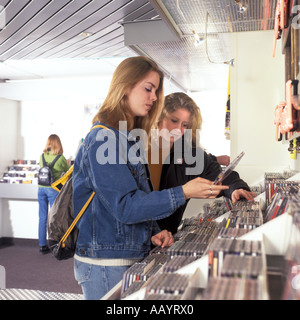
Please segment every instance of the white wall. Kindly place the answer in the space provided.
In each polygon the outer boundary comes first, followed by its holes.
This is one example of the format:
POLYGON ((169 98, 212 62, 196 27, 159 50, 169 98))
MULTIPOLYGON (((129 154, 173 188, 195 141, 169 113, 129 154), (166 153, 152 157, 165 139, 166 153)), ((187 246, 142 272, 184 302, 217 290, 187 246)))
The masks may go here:
POLYGON ((84 111, 84 104, 85 103, 71 99, 67 100, 28 101, 21 102, 21 131, 20 129, 21 135, 22 151, 20 150, 17 156, 22 159, 34 159, 38 160, 46 144, 47 139, 50 134, 56 134, 60 137, 64 150, 64 155, 67 159, 75 155, 79 141, 85 136, 84 131, 84 120, 85 116, 84 111))
POLYGON ((272 58, 273 31, 262 31, 258 32, 234 33, 231 38, 232 46, 232 55, 235 60, 235 65, 231 73, 231 157, 238 155, 241 151, 245 151, 245 156, 238 166, 238 170, 241 175, 250 185, 254 185, 259 181, 263 180, 264 172, 281 171, 289 167, 289 154, 287 150, 287 145, 275 141, 274 111, 277 104, 281 101, 285 99, 285 87, 284 56, 281 52, 281 43, 278 41, 276 54, 275 58, 272 58))
POLYGON ((20 130, 20 117, 19 119, 20 111, 20 106, 19 102, 0 98, 0 114, 1 118, 0 141, 0 175, 6 170, 9 162, 16 157, 18 149, 18 137, 20 130))
MULTIPOLYGON (((189 95, 192 97, 199 107, 201 112, 202 118, 202 128, 200 134, 200 143, 205 149, 209 153, 211 153, 217 156, 222 155, 230 155, 230 140, 227 140, 225 136, 225 120, 227 97, 227 93, 228 73, 229 71, 228 66, 225 66, 225 72, 219 74, 222 76, 224 83, 224 89, 214 90, 196 93, 190 93, 189 95)), ((220 67, 223 69, 223 66, 220 67)))

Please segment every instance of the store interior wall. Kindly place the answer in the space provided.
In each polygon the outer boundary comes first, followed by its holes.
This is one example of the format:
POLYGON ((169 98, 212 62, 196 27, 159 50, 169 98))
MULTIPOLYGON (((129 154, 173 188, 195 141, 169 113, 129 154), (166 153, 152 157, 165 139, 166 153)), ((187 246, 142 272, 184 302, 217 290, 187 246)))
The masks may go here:
POLYGON ((264 172, 269 172, 287 170, 293 165, 289 159, 288 145, 275 140, 275 135, 274 116, 275 106, 285 99, 285 73, 284 68, 285 64, 281 41, 277 41, 276 52, 275 58, 272 57, 273 39, 274 31, 262 31, 260 32, 249 32, 232 34, 231 45, 232 43, 232 54, 235 59, 235 66, 232 70, 231 79, 231 91, 232 95, 231 106, 231 156, 237 156, 241 151, 245 151, 245 156, 238 166, 238 170, 242 177, 251 185, 255 185, 264 180, 264 172))
MULTIPOLYGON (((277 45, 276 59, 272 58, 272 50, 273 32, 269 31, 261 32, 256 32, 232 34, 232 53, 236 63, 231 70, 231 137, 230 146, 225 140, 215 141, 213 147, 205 146, 209 151, 218 155, 218 150, 222 153, 230 152, 232 158, 240 152, 245 150, 246 155, 237 168, 242 178, 251 185, 263 180, 263 174, 267 171, 280 171, 290 166, 289 154, 287 150, 287 145, 275 141, 274 114, 274 108, 284 97, 284 58, 281 52, 281 43, 277 45), (223 149, 218 149, 218 142, 223 149)), ((14 159, 23 158, 38 159, 49 134, 56 133, 61 137, 67 158, 73 154, 86 129, 85 112, 80 101, 71 96, 64 100, 30 101, 18 102, 4 99, 0 99, 0 113, 1 119, 10 119, 9 123, 2 120, 0 145, 2 150, 9 150, 5 156, 1 151, 0 160, 1 171, 14 159)), ((37 238, 38 206, 36 201, 4 200, 2 202, 2 211, 0 225, 2 225, 2 237, 31 238, 37 238)), ((212 130, 209 134, 213 135, 217 128, 223 132, 225 120, 225 91, 218 93, 218 108, 224 118, 218 125, 207 111, 205 101, 214 101, 215 93, 211 92, 200 93, 191 95, 199 102, 205 124, 203 131, 212 130)), ((199 207, 205 200, 193 200, 189 202, 184 217, 199 213, 199 207)), ((176 87, 170 85, 164 93, 177 91, 176 87)), ((212 111, 214 107, 210 105, 212 111)))
POLYGON ((18 138, 20 135, 20 123, 19 125, 20 117, 20 102, 6 99, 0 99, 0 114, 1 118, 0 145, 0 175, 7 169, 7 165, 16 156, 18 147, 18 138))

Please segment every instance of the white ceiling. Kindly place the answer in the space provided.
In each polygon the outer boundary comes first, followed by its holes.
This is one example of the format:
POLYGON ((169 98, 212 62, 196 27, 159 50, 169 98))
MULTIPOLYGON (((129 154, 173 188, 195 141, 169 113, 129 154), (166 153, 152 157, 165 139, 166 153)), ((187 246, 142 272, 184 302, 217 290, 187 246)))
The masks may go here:
MULTIPOLYGON (((226 65, 230 60, 230 33, 273 29, 276 0, 243 0, 248 7, 244 14, 239 11, 238 1, 230 0, 125 0, 0 0, 0 97, 22 100, 29 94, 28 89, 19 93, 20 88, 25 88, 26 81, 30 84, 41 82, 46 86, 46 80, 54 82, 65 78, 80 82, 79 78, 83 77, 87 88, 93 87, 96 78, 110 77, 117 64, 126 57, 138 54, 145 54, 156 60, 165 71, 168 79, 172 79, 182 90, 203 91, 227 86, 226 65), (178 37, 169 41, 155 40, 157 34, 152 34, 154 40, 137 43, 133 46, 126 46, 124 33, 125 23, 145 22, 162 21, 168 29, 178 37), (195 47, 193 31, 206 39, 200 46, 195 47)), ((142 31, 136 27, 137 33, 142 31)), ((42 95, 42 90, 36 93, 42 95)), ((34 94, 30 90, 30 97, 34 94)))

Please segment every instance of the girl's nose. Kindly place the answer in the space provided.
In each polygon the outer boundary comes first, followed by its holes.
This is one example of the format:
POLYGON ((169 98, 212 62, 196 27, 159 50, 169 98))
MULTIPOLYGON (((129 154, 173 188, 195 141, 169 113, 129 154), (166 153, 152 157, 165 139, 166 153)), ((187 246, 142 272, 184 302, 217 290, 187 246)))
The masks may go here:
POLYGON ((152 92, 151 99, 152 101, 156 101, 157 99, 157 97, 156 92, 152 92))

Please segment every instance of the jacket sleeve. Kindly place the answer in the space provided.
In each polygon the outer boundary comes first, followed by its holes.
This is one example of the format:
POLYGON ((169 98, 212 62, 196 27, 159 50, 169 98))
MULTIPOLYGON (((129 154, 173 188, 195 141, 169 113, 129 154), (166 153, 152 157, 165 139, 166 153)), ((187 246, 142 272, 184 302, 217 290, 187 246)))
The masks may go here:
MULTIPOLYGON (((155 220, 163 218, 173 213, 185 200, 183 190, 181 186, 161 191, 146 192, 139 186, 135 177, 127 164, 127 153, 120 150, 121 147, 116 139, 111 141, 103 139, 95 139, 97 140, 89 145, 87 153, 87 158, 84 162, 84 170, 86 170, 86 175, 91 183, 96 195, 108 212, 110 212, 119 222, 130 224, 142 222, 149 220, 155 220), (99 158, 101 151, 106 151, 101 155, 111 152, 112 158, 103 159, 99 158)), ((146 179, 145 165, 139 164, 144 172, 145 178, 140 179, 146 179)))

